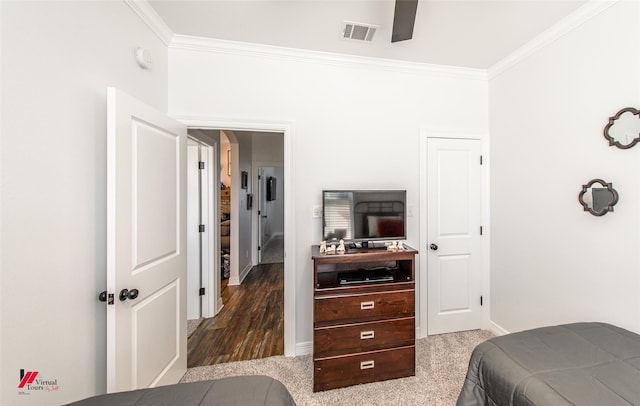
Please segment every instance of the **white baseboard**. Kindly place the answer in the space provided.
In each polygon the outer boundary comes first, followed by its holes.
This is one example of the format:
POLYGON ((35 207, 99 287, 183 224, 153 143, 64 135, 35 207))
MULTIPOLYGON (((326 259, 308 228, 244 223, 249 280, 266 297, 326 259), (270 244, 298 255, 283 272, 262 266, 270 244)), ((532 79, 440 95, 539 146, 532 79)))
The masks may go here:
POLYGON ((314 342, 310 341, 308 342, 296 343, 295 355, 297 356, 308 355, 313 353, 313 343, 314 342))
POLYGON ((253 267, 253 266, 250 262, 244 269, 240 271, 239 280, 240 285, 244 280, 250 271, 253 267))
POLYGON ((494 322, 493 321, 489 321, 489 330, 493 333, 498 336, 509 334, 509 332, 494 322))
POLYGON ((247 276, 251 270, 253 268, 254 264, 250 263, 246 265, 244 269, 240 270, 239 275, 237 279, 232 276, 229 278, 229 282, 228 285, 240 285, 244 280, 247 276))

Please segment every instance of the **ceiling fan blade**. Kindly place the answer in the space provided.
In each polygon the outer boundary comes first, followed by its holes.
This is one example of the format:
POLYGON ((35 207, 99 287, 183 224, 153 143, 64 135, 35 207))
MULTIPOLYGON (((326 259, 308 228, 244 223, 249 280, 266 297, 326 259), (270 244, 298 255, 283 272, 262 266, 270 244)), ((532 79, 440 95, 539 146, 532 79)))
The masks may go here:
POLYGON ((393 26, 391 42, 396 42, 410 39, 412 38, 418 1, 419 0, 396 0, 395 7, 393 26))

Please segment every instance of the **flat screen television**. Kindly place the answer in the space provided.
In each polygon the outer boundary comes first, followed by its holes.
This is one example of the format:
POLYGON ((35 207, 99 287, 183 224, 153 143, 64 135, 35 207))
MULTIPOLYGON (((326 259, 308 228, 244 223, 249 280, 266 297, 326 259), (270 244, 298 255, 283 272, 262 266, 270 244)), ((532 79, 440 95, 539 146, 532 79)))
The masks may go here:
POLYGON ((332 241, 343 239, 347 241, 373 241, 402 240, 406 239, 406 190, 324 190, 323 195, 323 225, 322 230, 323 240, 332 241))

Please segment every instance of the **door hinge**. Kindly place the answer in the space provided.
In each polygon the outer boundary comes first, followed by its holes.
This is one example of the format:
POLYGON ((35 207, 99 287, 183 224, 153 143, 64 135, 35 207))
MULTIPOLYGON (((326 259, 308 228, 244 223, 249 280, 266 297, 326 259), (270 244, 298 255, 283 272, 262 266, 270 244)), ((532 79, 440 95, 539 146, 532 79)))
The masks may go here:
POLYGON ((480 165, 483 165, 483 157, 484 156, 480 155, 480 165))
POLYGON ((205 169, 205 163, 201 161, 199 162, 198 163, 198 168, 201 170, 205 169))
POLYGON ((480 226, 480 234, 482 237, 483 233, 483 226, 480 226))
POLYGON ((205 288, 203 287, 202 286, 199 290, 199 294, 200 296, 204 296, 205 294, 205 288))
POLYGON ((262 250, 261 249, 260 245, 259 247, 258 245, 258 251, 262 250))
POLYGON ((480 299, 480 305, 483 306, 483 296, 481 296, 480 299))
POLYGON ((203 224, 199 225, 199 232, 205 232, 205 226, 206 225, 203 224))

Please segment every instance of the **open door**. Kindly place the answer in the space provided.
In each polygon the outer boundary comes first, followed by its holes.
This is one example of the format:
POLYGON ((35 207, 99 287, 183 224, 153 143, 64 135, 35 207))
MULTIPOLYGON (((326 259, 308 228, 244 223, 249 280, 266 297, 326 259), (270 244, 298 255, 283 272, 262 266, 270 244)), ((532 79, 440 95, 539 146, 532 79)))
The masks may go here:
POLYGON ((186 371, 187 360, 186 313, 186 149, 187 131, 185 126, 116 89, 108 88, 107 185, 107 361, 107 392, 114 392, 177 383, 186 371))
POLYGON ((258 264, 262 262, 262 249, 264 248, 266 240, 264 236, 266 230, 267 212, 266 214, 265 199, 266 194, 265 191, 265 181, 264 170, 260 167, 258 170, 258 186, 257 190, 258 214, 258 264))

